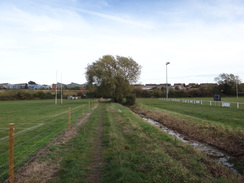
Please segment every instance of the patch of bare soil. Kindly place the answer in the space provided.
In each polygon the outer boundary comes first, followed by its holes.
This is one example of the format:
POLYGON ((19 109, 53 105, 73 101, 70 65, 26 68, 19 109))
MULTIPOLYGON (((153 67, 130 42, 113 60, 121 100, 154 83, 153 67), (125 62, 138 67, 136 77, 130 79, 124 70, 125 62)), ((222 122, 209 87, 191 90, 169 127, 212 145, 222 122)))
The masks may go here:
POLYGON ((161 111, 155 110, 150 110, 140 107, 134 106, 130 109, 138 114, 141 114, 158 122, 173 130, 177 131, 178 133, 182 134, 188 138, 214 146, 232 155, 243 159, 244 155, 244 132, 240 130, 233 130, 213 124, 202 124, 195 121, 184 119, 179 118, 166 114, 161 111))
POLYGON ((95 183, 100 182, 102 171, 103 158, 102 155, 102 140, 103 122, 103 112, 101 108, 100 111, 99 124, 97 128, 98 134, 95 140, 95 142, 96 144, 92 154, 92 157, 93 161, 90 167, 89 175, 88 180, 93 183, 95 183))
MULTIPOLYGON (((71 128, 66 130, 60 135, 51 142, 48 145, 48 146, 42 149, 33 157, 31 157, 31 161, 28 162, 16 173, 15 178, 15 182, 20 183, 45 183, 51 180, 55 179, 57 173, 60 167, 61 158, 57 159, 55 159, 55 161, 52 160, 47 157, 48 154, 54 153, 55 152, 50 150, 50 147, 56 146, 64 144, 77 135, 77 127, 87 122, 88 118, 91 114, 91 112, 89 112, 82 118, 78 120, 77 121, 71 128), (42 158, 46 160, 45 161, 41 161, 38 159, 42 158)), ((96 106, 92 109, 94 110, 97 106, 96 106)))

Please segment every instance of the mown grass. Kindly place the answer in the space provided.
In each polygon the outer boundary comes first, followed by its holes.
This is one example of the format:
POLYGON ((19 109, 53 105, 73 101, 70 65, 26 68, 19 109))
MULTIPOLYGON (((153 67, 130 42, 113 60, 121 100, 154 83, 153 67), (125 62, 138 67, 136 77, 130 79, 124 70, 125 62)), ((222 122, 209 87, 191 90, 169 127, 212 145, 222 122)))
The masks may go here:
POLYGON ((115 183, 120 182, 151 182, 239 182, 238 178, 229 170, 221 165, 216 163, 201 153, 196 151, 191 147, 180 142, 165 133, 159 129, 149 124, 126 108, 120 105, 112 103, 100 103, 98 108, 92 114, 87 123, 80 127, 78 135, 67 144, 63 146, 63 151, 58 152, 58 156, 63 160, 58 174, 59 176, 56 180, 50 182, 89 182, 91 163, 93 158, 95 141, 98 135, 97 126, 98 128, 101 113, 103 116, 102 151, 103 163, 101 169, 102 175, 99 182, 111 182, 115 183))
POLYGON ((244 174, 244 163, 243 159, 244 143, 244 115, 243 110, 240 110, 228 108, 221 108, 212 106, 208 106, 184 103, 172 102, 164 101, 156 99, 137 99, 137 105, 134 110, 147 116, 183 134, 188 137, 217 147, 237 157, 238 158, 232 161, 235 162, 235 166, 240 172, 240 173, 244 174))
MULTIPOLYGON (((239 102, 244 103, 244 97, 242 96, 238 97, 239 98, 235 97, 221 97, 221 101, 230 102, 239 102)), ((213 97, 199 97, 201 98, 197 97, 192 97, 194 98, 184 98, 182 99, 196 100, 200 100, 213 101, 213 97)))
POLYGON ((70 182, 75 183, 86 182, 90 182, 89 177, 92 168, 91 166, 94 157, 92 155, 96 145, 95 141, 98 134, 97 127, 99 124, 101 110, 103 110, 102 106, 99 106, 97 110, 89 117, 89 121, 82 125, 82 127, 79 127, 77 136, 71 140, 61 148, 61 151, 56 152, 53 156, 54 159, 62 159, 61 166, 58 173, 59 176, 50 182, 54 183, 58 183, 63 182, 63 183, 70 182))
POLYGON ((197 104, 183 103, 177 102, 165 101, 157 99, 144 99, 140 98, 142 99, 137 99, 137 104, 142 104, 146 106, 164 110, 176 112, 176 113, 185 115, 195 117, 206 120, 211 121, 214 123, 219 123, 219 124, 236 128, 244 129, 244 110, 240 109, 227 108, 223 108, 214 106, 210 106, 197 104))
POLYGON ((68 127, 68 108, 70 107, 72 110, 71 125, 82 115, 82 105, 85 104, 85 112, 89 111, 88 110, 88 100, 76 100, 78 101, 64 100, 64 104, 54 105, 54 100, 34 100, 30 101, 0 101, 0 182, 6 178, 8 173, 8 123, 15 123, 15 171, 17 171, 27 160, 31 160, 32 158, 38 150, 44 147, 55 137, 68 127))

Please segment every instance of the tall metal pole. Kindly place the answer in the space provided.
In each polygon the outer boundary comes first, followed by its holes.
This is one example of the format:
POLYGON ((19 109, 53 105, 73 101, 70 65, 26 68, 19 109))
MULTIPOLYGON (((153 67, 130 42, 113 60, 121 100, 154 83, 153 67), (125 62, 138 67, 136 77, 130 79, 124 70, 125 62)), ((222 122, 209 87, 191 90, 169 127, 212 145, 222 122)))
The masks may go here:
POLYGON ((167 65, 171 63, 170 62, 166 62, 166 97, 168 100, 168 76, 167 65))
POLYGON ((236 94, 238 100, 238 89, 237 76, 236 78, 236 94))

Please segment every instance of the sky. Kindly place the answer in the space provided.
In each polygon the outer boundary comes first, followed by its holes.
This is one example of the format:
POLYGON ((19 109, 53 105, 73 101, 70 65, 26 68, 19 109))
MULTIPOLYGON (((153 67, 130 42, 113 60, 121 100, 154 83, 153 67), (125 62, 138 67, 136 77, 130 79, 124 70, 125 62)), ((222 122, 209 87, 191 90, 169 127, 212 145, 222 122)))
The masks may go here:
POLYGON ((213 83, 215 77, 222 73, 231 73, 238 76, 244 83, 244 0, 238 0, 20 0, 0 0, 0 83, 24 83, 31 81, 41 84, 52 84, 57 81, 67 84, 73 82, 82 84, 86 82, 86 67, 105 55, 121 56, 130 57, 142 66, 141 75, 138 84, 161 83, 166 83, 166 62, 171 62, 167 66, 169 83, 213 83))

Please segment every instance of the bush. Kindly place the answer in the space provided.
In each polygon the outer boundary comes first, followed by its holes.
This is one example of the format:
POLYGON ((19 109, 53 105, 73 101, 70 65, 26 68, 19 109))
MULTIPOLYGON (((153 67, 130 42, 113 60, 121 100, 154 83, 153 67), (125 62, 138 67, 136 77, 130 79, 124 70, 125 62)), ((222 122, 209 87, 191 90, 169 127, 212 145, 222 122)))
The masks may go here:
POLYGON ((126 96, 126 105, 130 106, 135 104, 136 100, 136 95, 131 94, 131 95, 126 96))

